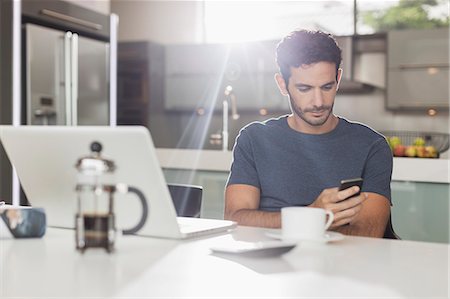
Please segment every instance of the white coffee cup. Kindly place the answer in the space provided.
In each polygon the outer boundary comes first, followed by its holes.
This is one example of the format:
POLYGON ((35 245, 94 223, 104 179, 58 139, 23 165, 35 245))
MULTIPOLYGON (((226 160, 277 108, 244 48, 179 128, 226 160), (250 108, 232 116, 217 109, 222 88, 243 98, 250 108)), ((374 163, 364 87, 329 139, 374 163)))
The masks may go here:
POLYGON ((320 240, 324 238, 325 231, 330 227, 334 219, 334 215, 331 211, 319 208, 305 207, 285 207, 281 209, 282 233, 282 238, 285 240, 320 240), (328 220, 326 219, 328 214, 328 220))

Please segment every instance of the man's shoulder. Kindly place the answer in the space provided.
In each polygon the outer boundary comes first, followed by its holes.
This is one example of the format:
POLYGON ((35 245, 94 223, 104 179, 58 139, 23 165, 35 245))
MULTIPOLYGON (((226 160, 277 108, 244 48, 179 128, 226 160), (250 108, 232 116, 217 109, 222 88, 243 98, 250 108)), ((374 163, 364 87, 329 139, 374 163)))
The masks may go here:
POLYGON ((342 117, 341 118, 342 123, 343 121, 343 126, 349 131, 353 132, 354 134, 362 136, 372 140, 384 139, 383 135, 372 128, 370 126, 360 122, 355 121, 351 121, 342 117))
POLYGON ((250 133, 250 134, 255 132, 259 133, 262 131, 266 131, 274 128, 278 128, 283 127, 286 122, 287 115, 283 115, 283 116, 272 118, 262 121, 255 121, 248 124, 241 129, 241 131, 244 131, 250 133))

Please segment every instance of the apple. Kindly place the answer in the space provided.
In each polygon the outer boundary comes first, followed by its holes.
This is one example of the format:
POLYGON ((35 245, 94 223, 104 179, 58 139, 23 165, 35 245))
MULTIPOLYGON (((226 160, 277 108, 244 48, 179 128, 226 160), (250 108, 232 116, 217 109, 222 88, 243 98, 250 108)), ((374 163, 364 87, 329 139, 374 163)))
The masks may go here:
POLYGON ((425 146, 416 146, 416 155, 421 158, 423 158, 428 157, 428 156, 425 146))
POLYGON ((437 149, 433 146, 426 146, 425 149, 427 156, 427 157, 432 158, 436 158, 438 157, 438 153, 437 149))
POLYGON ((402 145, 397 145, 393 150, 393 155, 398 157, 402 157, 406 155, 405 154, 406 146, 402 145))
POLYGON ((393 136, 389 138, 389 143, 392 149, 394 149, 397 145, 401 145, 402 144, 401 139, 397 136, 393 136))
POLYGON ((416 147, 414 146, 407 146, 405 150, 405 155, 409 157, 415 157, 417 153, 416 147))
POLYGON ((413 145, 418 146, 425 146, 425 140, 421 137, 417 137, 419 138, 415 138, 414 142, 413 140, 413 145))

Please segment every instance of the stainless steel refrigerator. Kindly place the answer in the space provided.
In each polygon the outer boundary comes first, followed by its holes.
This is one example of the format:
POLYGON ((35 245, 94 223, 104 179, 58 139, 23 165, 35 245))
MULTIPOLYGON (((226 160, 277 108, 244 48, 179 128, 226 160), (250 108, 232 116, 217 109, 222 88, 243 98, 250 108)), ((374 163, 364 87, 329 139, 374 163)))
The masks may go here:
POLYGON ((82 36, 70 31, 63 31, 34 24, 25 24, 25 47, 24 69, 26 78, 25 98, 26 124, 33 125, 111 125, 111 111, 109 82, 110 76, 110 44, 106 42, 82 36))
MULTIPOLYGON (((16 125, 116 125, 117 36, 118 24, 118 16, 114 14, 106 14, 80 6, 73 2, 46 0, 0 0, 0 12, 2 20, 1 32, 0 63, 2 70, 0 105, 0 123, 16 125)), ((0 199, 17 204, 26 204, 26 200, 21 196, 19 182, 0 144, 0 199)))

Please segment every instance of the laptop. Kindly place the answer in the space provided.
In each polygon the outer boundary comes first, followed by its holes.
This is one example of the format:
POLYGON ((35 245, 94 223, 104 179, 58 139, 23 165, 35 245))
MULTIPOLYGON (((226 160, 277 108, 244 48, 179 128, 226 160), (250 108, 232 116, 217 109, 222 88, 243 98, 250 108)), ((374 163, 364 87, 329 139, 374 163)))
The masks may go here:
MULTIPOLYGON (((0 139, 12 164, 15 167, 24 191, 32 206, 45 208, 48 225, 53 227, 74 228, 77 209, 77 199, 75 189, 77 182, 77 172, 75 165, 79 158, 89 155, 91 142, 98 141, 102 146, 102 157, 113 160, 116 165, 113 181, 136 187, 142 191, 148 201, 149 213, 145 225, 136 235, 180 239, 212 233, 224 232, 237 226, 233 221, 210 219, 177 217, 176 213, 155 149, 150 133, 145 127, 135 126, 120 126, 116 127, 86 126, 0 126, 0 139)), ((140 219, 141 211, 141 204, 136 196, 132 194, 121 195, 116 193, 114 199, 117 229, 125 229, 133 227, 140 219)))

